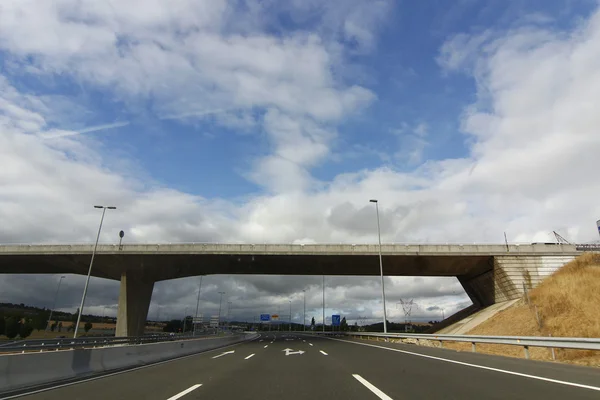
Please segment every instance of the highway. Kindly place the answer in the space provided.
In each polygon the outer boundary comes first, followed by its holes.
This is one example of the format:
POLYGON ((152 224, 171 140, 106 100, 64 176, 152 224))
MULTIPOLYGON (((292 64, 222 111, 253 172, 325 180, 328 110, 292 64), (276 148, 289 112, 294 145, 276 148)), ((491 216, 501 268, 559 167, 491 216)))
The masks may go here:
POLYGON ((17 398, 34 400, 95 399, 154 399, 158 400, 227 399, 492 399, 600 399, 600 369, 501 357, 441 349, 381 342, 329 338, 293 333, 263 333, 260 337, 252 341, 153 365, 44 389, 35 393, 24 393, 17 398))

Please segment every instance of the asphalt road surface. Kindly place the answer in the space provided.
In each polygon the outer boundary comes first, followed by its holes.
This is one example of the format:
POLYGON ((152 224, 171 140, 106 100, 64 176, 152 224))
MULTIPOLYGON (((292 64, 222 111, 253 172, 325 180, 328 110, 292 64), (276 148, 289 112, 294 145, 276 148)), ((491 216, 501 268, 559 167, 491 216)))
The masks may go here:
POLYGON ((491 356, 440 349, 369 341, 324 338, 298 334, 264 334, 255 340, 171 361, 22 395, 20 399, 47 400, 83 399, 87 400, 112 399, 188 400, 197 399, 367 399, 561 399, 600 399, 600 369, 491 356))

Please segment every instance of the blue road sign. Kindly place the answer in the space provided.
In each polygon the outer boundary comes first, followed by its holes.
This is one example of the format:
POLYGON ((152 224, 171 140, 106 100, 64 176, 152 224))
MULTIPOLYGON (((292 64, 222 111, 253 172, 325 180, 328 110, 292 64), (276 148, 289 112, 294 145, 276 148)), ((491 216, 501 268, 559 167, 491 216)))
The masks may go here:
POLYGON ((260 321, 267 322, 271 320, 271 318, 270 314, 261 314, 260 317, 260 321))
POLYGON ((340 315, 332 315, 332 325, 335 326, 340 326, 340 315))

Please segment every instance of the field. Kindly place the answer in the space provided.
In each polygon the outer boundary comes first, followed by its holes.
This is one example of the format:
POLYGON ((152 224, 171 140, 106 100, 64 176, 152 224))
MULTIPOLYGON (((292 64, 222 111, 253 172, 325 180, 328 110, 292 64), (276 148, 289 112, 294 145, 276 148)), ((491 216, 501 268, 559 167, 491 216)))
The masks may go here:
MULTIPOLYGON (((49 330, 45 335, 44 329, 40 331, 34 330, 29 337, 25 338, 28 340, 48 338, 55 338, 61 336, 72 337, 74 331, 69 331, 68 328, 74 324, 74 322, 68 321, 62 321, 63 326, 61 333, 56 330, 53 332, 49 330)), ((116 323, 102 323, 92 323, 93 326, 87 336, 92 336, 114 334, 114 330, 116 327, 116 323)), ((162 332, 164 324, 160 323, 156 324, 152 323, 152 325, 147 325, 145 329, 146 332, 162 332)), ((79 328, 78 337, 85 334, 84 327, 85 323, 81 322, 79 328)), ((0 334, 0 341, 10 340, 5 336, 0 334)))
MULTIPOLYGON (((529 292, 530 304, 525 298, 471 330, 468 334, 489 335, 577 337, 600 337, 600 254, 588 253, 569 263, 542 282, 539 286, 529 292), (540 322, 536 316, 536 307, 540 322)), ((575 350, 565 350, 555 349, 556 361, 600 367, 600 352, 575 350)), ((477 352, 518 357, 524 357, 523 347, 511 346, 477 344, 477 352)), ((550 349, 538 348, 530 348, 531 359, 544 360, 552 360, 552 353, 550 349)), ((471 343, 448 343, 445 347, 463 351, 471 351, 471 343)))

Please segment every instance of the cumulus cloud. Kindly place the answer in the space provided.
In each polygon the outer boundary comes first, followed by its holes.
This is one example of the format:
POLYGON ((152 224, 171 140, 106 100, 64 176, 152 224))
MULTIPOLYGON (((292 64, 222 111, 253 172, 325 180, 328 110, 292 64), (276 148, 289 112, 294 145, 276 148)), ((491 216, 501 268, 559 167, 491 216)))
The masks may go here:
MULTIPOLYGON (((127 174, 107 163, 107 152, 94 138, 65 129, 51 140, 43 140, 38 134, 56 132, 43 97, 19 91, 6 76, 0 78, 0 242, 87 242, 93 240, 98 217, 90 206, 96 203, 115 204, 119 208, 107 216, 101 241, 114 242, 122 228, 129 242, 321 242, 372 243, 377 241, 375 215, 369 198, 380 200, 383 242, 502 242, 504 230, 512 241, 547 241, 552 230, 561 227, 569 240, 583 242, 597 239, 594 223, 600 213, 600 183, 593 179, 600 143, 597 95, 600 91, 599 63, 600 13, 593 14, 570 32, 556 32, 537 27, 472 35, 465 33, 450 39, 440 48, 439 63, 449 73, 464 72, 476 82, 477 100, 458 117, 469 154, 461 159, 425 160, 409 171, 397 171, 387 166, 346 171, 327 181, 317 179, 311 171, 329 157, 342 119, 376 101, 374 92, 340 78, 335 72, 347 62, 343 49, 354 39, 364 52, 372 48, 378 14, 361 20, 351 11, 326 17, 339 22, 334 35, 325 26, 311 34, 299 29, 285 36, 269 35, 259 13, 252 13, 235 29, 231 19, 240 16, 224 1, 187 2, 165 9, 161 2, 150 2, 142 13, 132 2, 92 2, 83 7, 66 0, 33 6, 21 1, 6 1, 0 16, 0 46, 17 66, 32 62, 30 72, 45 77, 61 73, 108 92, 128 106, 150 99, 158 116, 204 117, 205 110, 228 110, 214 117, 223 124, 260 125, 269 140, 270 151, 257 159, 246 176, 264 189, 241 202, 224 199, 210 200, 166 187, 144 177, 127 174)), ((312 288, 307 300, 314 315, 319 315, 318 278, 212 277, 207 284, 206 305, 214 312, 218 287, 245 294, 234 303, 253 305, 250 314, 293 298, 297 307, 303 287, 312 288)), ((425 316, 443 306, 447 311, 466 301, 455 281, 390 278, 390 296, 422 297, 425 316)), ((331 293, 331 309, 377 318, 378 303, 376 279, 348 278, 331 293)), ((155 299, 170 316, 181 312, 183 304, 195 304, 194 285, 190 280, 156 284, 155 299), (174 292, 186 294, 173 301, 174 292)), ((38 278, 26 282, 15 276, 2 278, 2 294, 12 287, 39 287, 38 278)), ((298 5, 292 9, 298 24, 322 6, 298 5)), ((113 295, 89 301, 91 307, 117 303, 113 295)), ((414 127, 414 136, 425 140, 428 130, 425 125, 414 127)), ((107 293, 117 294, 115 283, 107 283, 107 293)), ((400 309, 390 313, 401 319, 400 309)))

